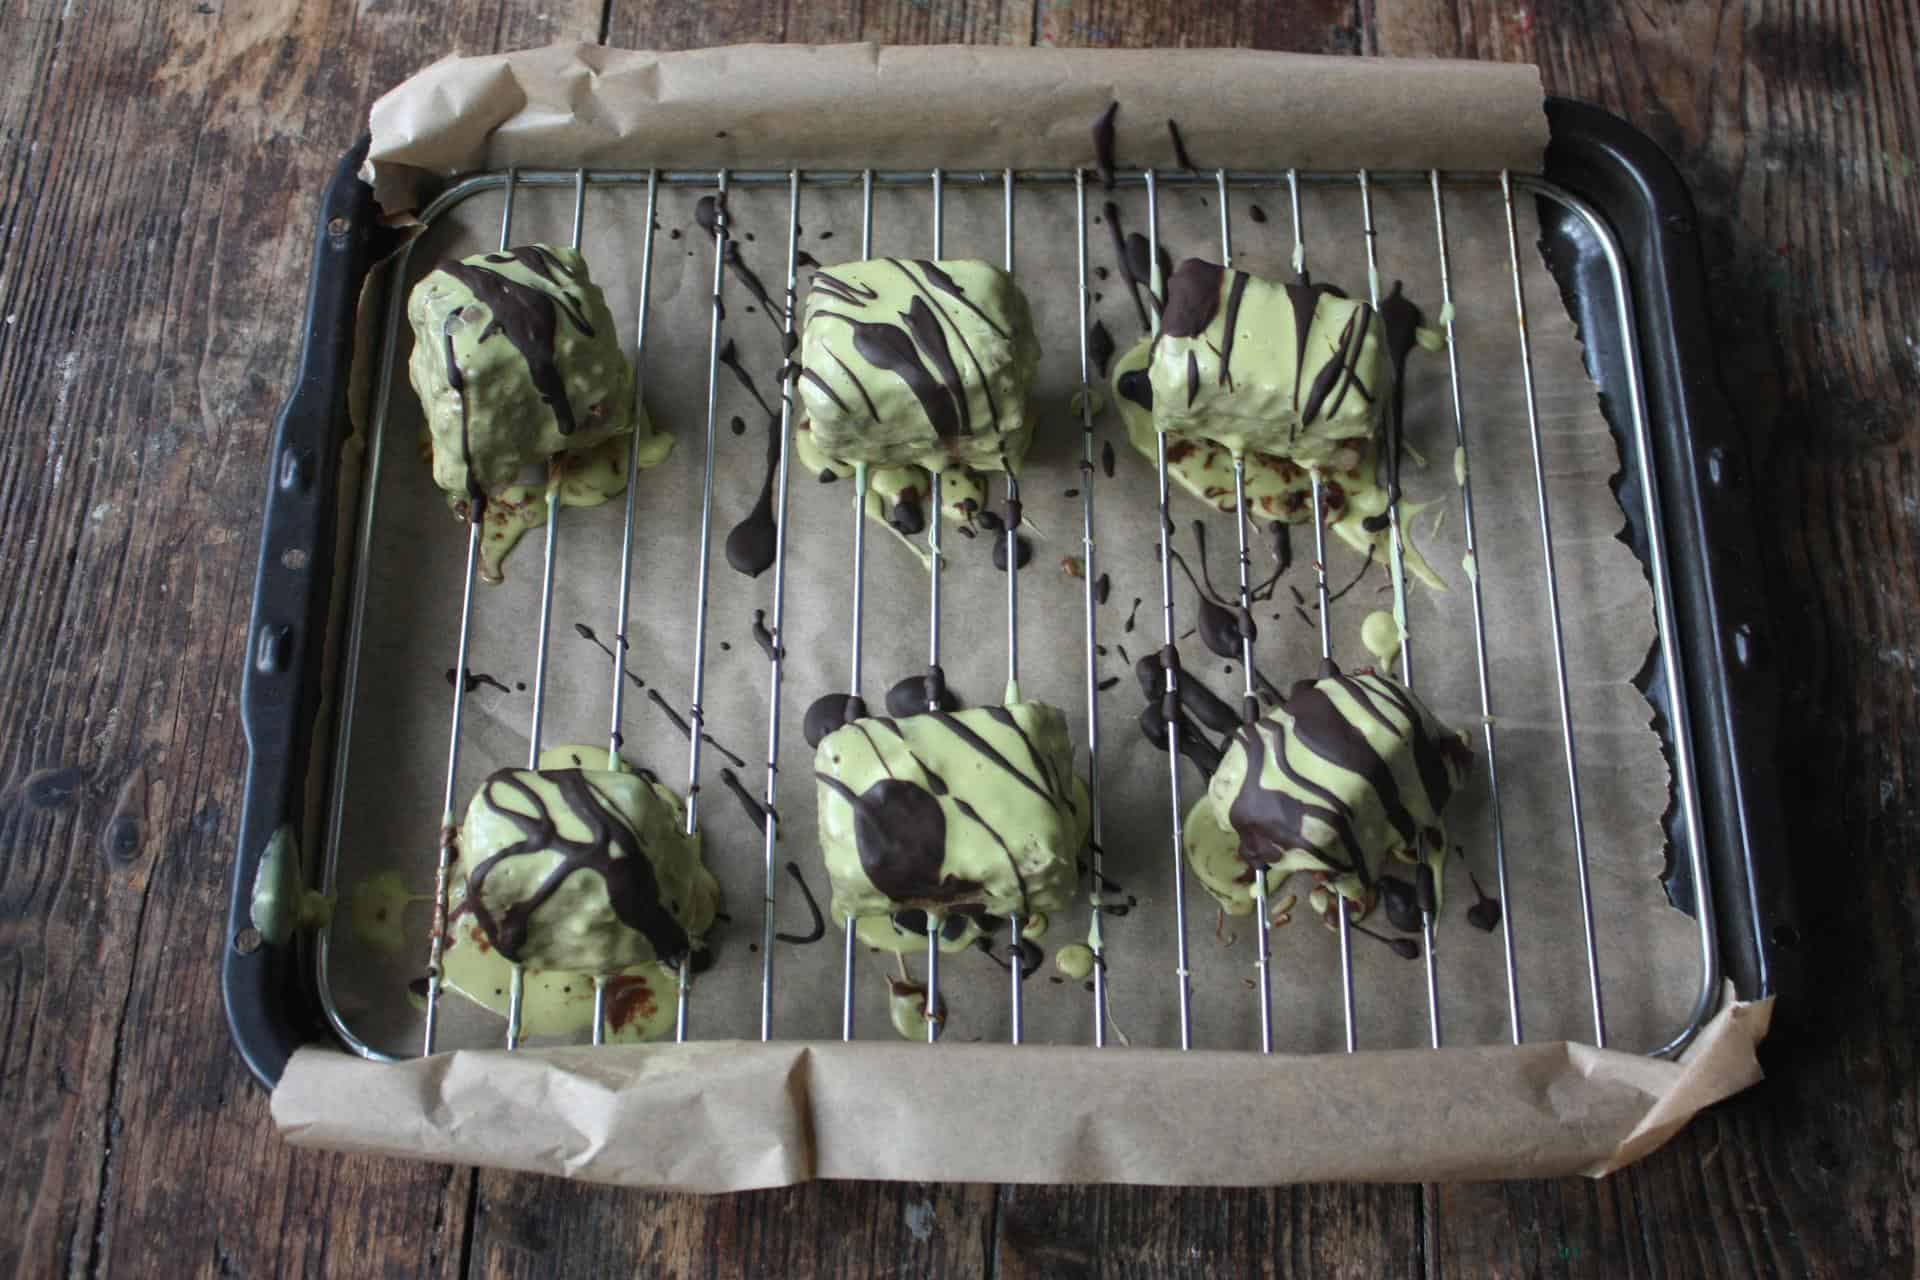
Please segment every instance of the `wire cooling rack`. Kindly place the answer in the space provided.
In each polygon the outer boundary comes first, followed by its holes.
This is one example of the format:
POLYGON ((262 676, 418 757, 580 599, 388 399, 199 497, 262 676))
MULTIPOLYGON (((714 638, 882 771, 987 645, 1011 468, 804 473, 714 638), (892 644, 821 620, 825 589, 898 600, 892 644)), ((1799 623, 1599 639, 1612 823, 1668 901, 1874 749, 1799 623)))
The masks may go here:
MULTIPOLYGON (((691 188, 712 194, 711 285, 708 314, 703 480, 689 627, 692 665, 685 800, 686 830, 698 829, 714 512, 714 470, 724 287, 732 232, 726 198, 731 189, 784 187, 787 198, 783 333, 789 351, 795 342, 801 208, 807 191, 857 189, 861 209, 860 258, 871 256, 877 196, 930 191, 929 257, 943 257, 945 193, 949 187, 998 188, 1003 198, 1004 266, 1013 271, 1017 202, 1073 200, 1079 285, 1081 473, 1086 748, 1091 820, 1089 900, 1096 919, 1102 910, 1104 841, 1096 645, 1097 515, 1097 488, 1094 381, 1089 350, 1088 173, 1084 171, 718 171, 510 171, 473 175, 454 183, 420 215, 429 227, 477 194, 501 193, 500 248, 513 243, 515 195, 524 191, 572 188, 572 244, 582 241, 590 188, 644 204, 636 225, 645 229, 638 288, 636 400, 645 392, 657 211, 663 188, 691 188)), ((1470 557, 1477 541, 1469 439, 1453 327, 1447 201, 1456 190, 1497 188, 1504 209, 1514 326, 1513 356, 1524 385, 1566 787, 1566 846, 1576 871, 1592 1043, 1605 1046, 1607 1033, 1564 630, 1515 193, 1553 203, 1584 223, 1603 251, 1626 348, 1625 422, 1638 481, 1659 652, 1674 705, 1685 705, 1664 536, 1623 253, 1603 218, 1580 198, 1544 180, 1508 174, 1140 170, 1112 175, 1118 189, 1144 193, 1153 290, 1160 291, 1159 200, 1163 188, 1206 187, 1218 198, 1220 260, 1233 264, 1229 203, 1245 193, 1283 191, 1291 210, 1295 269, 1310 265, 1300 206, 1317 188, 1357 187, 1372 303, 1380 303, 1372 193, 1380 186, 1430 191, 1455 441, 1461 463, 1459 510, 1470 557)), ((782 370, 766 725, 758 1035, 771 1038, 777 1001, 774 912, 778 898, 779 768, 787 576, 786 532, 797 366, 782 370)), ((374 463, 364 487, 348 626, 328 832, 328 883, 337 866, 367 618, 367 567, 400 355, 409 247, 392 273, 371 433, 374 463)), ((1667 723, 1680 849, 1694 884, 1700 984, 1690 1017, 1657 1055, 1678 1053, 1710 1014, 1720 981, 1714 917, 1687 717, 1667 723)), ((1512 1044, 1521 1044, 1523 972, 1516 953, 1499 778, 1498 739, 1480 574, 1470 574, 1473 641, 1491 805, 1494 875, 1501 902, 1506 1024, 1512 1044)), ((421 1052, 437 1048, 466 679, 453 679, 421 1052)), ((1168 720, 1167 857, 1172 889, 1179 1047, 1193 1044, 1178 720, 1168 720)), ((619 751, 633 570, 637 456, 631 451, 613 622, 609 748, 619 751)), ((528 753, 531 768, 541 752, 560 523, 557 494, 548 495, 528 753)), ((1167 443, 1158 448, 1160 621, 1166 703, 1176 711, 1180 688, 1170 534, 1167 443)), ((926 654, 930 703, 939 699, 942 629, 940 481, 936 474, 930 501, 926 654)), ((855 472, 848 691, 862 689, 866 474, 855 472)), ((1260 1049, 1275 1048, 1265 871, 1254 878, 1260 1049)), ((1009 681, 1020 675, 1020 569, 1014 520, 1005 522, 1005 646, 1009 681)), ((1332 655, 1323 484, 1312 476, 1315 587, 1321 655, 1332 655)), ((449 622, 456 673, 467 670, 481 525, 469 524, 460 614, 449 622)), ((1445 975, 1434 948, 1431 897, 1422 903, 1428 1043, 1443 1044, 1440 993, 1445 975)), ((1334 910, 1340 962, 1339 1006, 1346 1051, 1357 1049, 1352 945, 1346 912, 1334 910)), ((1096 1047, 1109 1043, 1106 944, 1096 929, 1087 1038, 1096 1047)), ((327 956, 331 932, 321 936, 319 979, 326 1014, 348 1046, 370 1057, 388 1057, 356 1037, 332 996, 327 956)), ((855 1039, 855 920, 844 928, 843 1039, 855 1039)), ((1405 590, 1405 546, 1398 503, 1389 510, 1389 568, 1397 595, 1405 590)), ((928 919, 925 1008, 939 1009, 939 920, 928 919)), ((520 1045, 525 975, 514 966, 506 1020, 505 1047, 520 1045)), ((693 1034, 692 985, 683 960, 676 989, 675 1037, 693 1034)), ((1007 992, 1012 1043, 1023 1037, 1023 965, 1013 962, 1007 992)), ((1236 517, 1239 604, 1251 604, 1246 520, 1236 517)), ((592 1041, 607 1037, 607 981, 595 978, 592 1041)), ((1407 634, 1398 655, 1398 677, 1415 688, 1415 636, 1407 634)), ((1255 698, 1252 638, 1244 637, 1241 668, 1246 699, 1255 698)), ((1235 462, 1235 503, 1245 508, 1245 465, 1235 462)), ((1005 476, 1008 509, 1018 511, 1018 478, 1005 476)))

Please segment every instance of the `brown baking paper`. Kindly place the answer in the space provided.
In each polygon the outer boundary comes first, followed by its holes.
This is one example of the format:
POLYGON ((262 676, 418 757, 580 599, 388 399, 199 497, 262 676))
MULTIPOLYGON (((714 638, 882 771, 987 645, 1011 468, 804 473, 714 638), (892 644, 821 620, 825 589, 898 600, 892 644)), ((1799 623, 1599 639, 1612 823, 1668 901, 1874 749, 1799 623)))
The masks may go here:
MULTIPOLYGON (((1164 1051, 1179 1040, 1166 758, 1141 737, 1130 661, 1161 644, 1153 467, 1131 450, 1109 405, 1096 430, 1118 453, 1114 474, 1081 475, 1073 189, 1019 189, 1015 267, 1045 352, 1032 397, 1042 426, 1021 487, 1035 557, 1021 577, 1021 691, 1065 709, 1083 757, 1088 739, 1079 488, 1097 493, 1097 571, 1111 573, 1112 597, 1096 611, 1105 869, 1133 910, 1106 919, 1110 1047, 1090 1050, 1091 995, 1049 968, 1025 984, 1024 1048, 1008 1048, 1007 974, 972 952, 940 965, 949 1029, 938 1049, 894 1042, 885 997, 886 957, 856 954, 856 1045, 839 1046, 840 938, 774 948, 774 1046, 738 1043, 760 1025, 761 831, 720 785, 724 765, 757 795, 765 782, 769 666, 750 630, 773 585, 729 570, 720 543, 760 492, 771 425, 746 387, 719 371, 700 826, 731 917, 710 936, 717 962, 692 988, 692 1046, 593 1051, 546 1045, 504 1056, 499 1017, 448 996, 434 1060, 387 1066, 304 1052, 276 1091, 275 1116, 299 1140, 688 1188, 744 1187, 818 1176, 1251 1183, 1333 1176, 1378 1179, 1600 1172, 1652 1148, 1702 1105, 1750 1082, 1765 1010, 1731 1006, 1702 962, 1697 923, 1667 904, 1660 882, 1670 775, 1636 678, 1655 636, 1650 593, 1610 484, 1621 463, 1554 284, 1538 259, 1532 201, 1516 207, 1600 972, 1611 1053, 1579 1046, 1594 1032, 1503 200, 1497 186, 1459 183, 1446 192, 1455 329, 1477 525, 1524 1048, 1499 1048, 1511 1038, 1502 939, 1468 927, 1465 868, 1452 864, 1434 956, 1445 1053, 1413 1052, 1429 1040, 1424 968, 1356 934, 1352 957, 1359 1056, 1323 1056, 1343 1046, 1338 949, 1303 906, 1273 936, 1274 1059, 1261 1059, 1250 919, 1222 920, 1196 885, 1187 885, 1194 1055, 1164 1051), (1253 1143, 1238 1118, 1249 1089, 1268 1107, 1344 1122, 1281 1146, 1253 1143), (1680 1064, 1637 1057, 1719 1010, 1680 1064)), ((1226 55, 775 48, 642 56, 570 48, 438 64, 375 110, 375 175, 403 209, 422 177, 480 165, 934 164, 1090 165, 1089 122, 1118 96, 1121 164, 1165 163, 1169 83, 1189 149, 1202 165, 1537 166, 1544 128, 1531 69, 1226 55), (872 102, 845 92, 818 106, 827 84, 874 86, 872 102), (912 101, 887 98, 908 66, 912 101)), ((431 894, 465 541, 424 467, 402 340, 380 465, 365 624, 336 847, 322 861, 341 906, 323 938, 321 977, 338 1029, 373 1053, 417 1053, 427 907, 417 901, 391 947, 356 927, 354 891, 382 872, 431 894)), ((706 420, 712 244, 696 225, 693 183, 661 188, 642 386, 651 417, 678 445, 638 486, 629 664, 622 751, 670 779, 685 780, 687 745, 650 694, 684 715, 691 698, 693 607, 706 420)), ((1407 369, 1407 531, 1448 585, 1407 600, 1418 691, 1446 722, 1473 731, 1481 766, 1446 816, 1476 878, 1494 888, 1495 828, 1485 760, 1447 358, 1418 352, 1407 369)), ((777 849, 824 901, 801 717, 809 701, 846 683, 851 485, 790 478, 777 849)), ((611 664, 574 626, 614 635, 622 503, 562 516, 543 742, 605 743, 611 664)), ((494 769, 527 758, 542 535, 536 531, 476 600, 470 668, 493 678, 465 697, 458 804, 494 769)), ((997 699, 1006 677, 1004 586, 986 551, 948 528, 942 656, 950 685, 972 704, 997 699)), ((867 526, 866 697, 925 664, 927 573, 889 531, 867 526)), ((1438 318, 1440 281, 1430 190, 1381 180, 1371 192, 1379 273, 1438 318)), ((643 192, 590 185, 582 245, 633 352, 644 234, 643 192)), ((1366 293, 1366 243, 1357 182, 1301 187, 1300 254, 1317 277, 1366 293)), ((1311 538, 1296 527, 1297 564, 1258 617, 1260 667, 1281 685, 1318 667, 1317 627, 1293 609, 1290 587, 1312 596, 1311 538)), ((1296 241, 1282 183, 1237 187, 1229 211, 1235 264, 1272 279, 1289 275, 1296 241)), ((1145 192, 1090 188, 1088 242, 1092 310, 1125 348, 1141 327, 1112 261, 1103 202, 1143 231, 1145 192)), ((740 256, 777 293, 784 278, 786 187, 734 184, 728 210, 740 256)), ((730 273, 723 332, 766 401, 778 407, 779 326, 730 273)), ((945 254, 1000 259, 1002 192, 954 173, 944 204, 945 254)), ((798 246, 827 264, 859 255, 859 191, 803 187, 798 246)), ((1159 194, 1159 234, 1174 257, 1221 255, 1217 193, 1168 183, 1159 194)), ((501 201, 495 192, 457 206, 425 233, 402 288, 440 259, 494 247, 501 201)), ((933 207, 926 188, 875 191, 874 253, 926 255, 933 207)), ((1360 620, 1392 602, 1377 567, 1331 610, 1334 656, 1364 666, 1360 620)), ((571 188, 522 188, 511 233, 518 244, 569 237, 571 188)), ((1198 566, 1190 524, 1207 516, 1214 578, 1231 590, 1233 522, 1176 495, 1176 544, 1198 566)), ((1240 675, 1186 639, 1189 676, 1236 697, 1240 675)), ((803 935, 811 922, 790 877, 777 877, 776 927, 803 935)), ((1085 905, 1050 922, 1047 951, 1086 936, 1085 905)), ((1329 578, 1353 581, 1363 558, 1330 538, 1329 578)), ((1176 631, 1192 626, 1194 592, 1176 577, 1176 631)), ((1183 810, 1203 786, 1183 770, 1183 810)))
POLYGON ((1570 1044, 1269 1057, 1232 1052, 950 1045, 936 1051, 909 1044, 715 1042, 682 1046, 463 1051, 400 1064, 373 1064, 325 1050, 301 1049, 272 1100, 276 1124, 294 1144, 501 1167, 625 1185, 712 1192, 785 1185, 813 1178, 1233 1186, 1329 1180, 1433 1181, 1608 1173, 1656 1148, 1696 1111, 1760 1080, 1753 1050, 1769 1019, 1771 1001, 1726 1007, 1676 1063, 1570 1044))
POLYGON ((510 166, 675 167, 981 167, 1062 168, 1091 164, 1087 128, 1111 101, 1125 104, 1116 122, 1119 152, 1133 165, 1176 163, 1165 121, 1177 117, 1190 153, 1211 164, 1233 155, 1269 169, 1535 169, 1547 139, 1540 80, 1533 66, 1445 61, 1384 61, 1226 50, 1112 51, 937 47, 746 45, 670 53, 634 52, 579 44, 437 62, 374 104, 369 164, 381 206, 394 211, 417 207, 420 178, 510 166))

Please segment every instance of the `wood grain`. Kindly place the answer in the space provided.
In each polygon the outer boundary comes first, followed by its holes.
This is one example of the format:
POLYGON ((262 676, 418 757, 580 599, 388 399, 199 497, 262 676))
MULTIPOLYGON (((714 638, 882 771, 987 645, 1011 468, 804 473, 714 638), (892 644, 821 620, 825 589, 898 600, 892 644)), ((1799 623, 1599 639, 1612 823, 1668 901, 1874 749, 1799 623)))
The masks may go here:
POLYGON ((294 366, 313 205, 337 155, 360 129, 369 98, 455 41, 481 48, 598 31, 599 6, 549 6, 545 22, 508 5, 249 3, 15 4, 1 25, 0 363, 0 715, 0 1099, 9 1139, 0 1155, 0 1268, 19 1274, 269 1273, 422 1274, 458 1263, 467 1215, 467 1179, 443 1169, 293 1152, 272 1135, 264 1096, 226 1045, 216 979, 244 753, 235 702, 271 419, 294 366), (80 786, 41 808, 18 782, 43 769, 79 770, 80 786), (145 815, 133 837, 109 851, 101 837, 120 803, 145 815))
POLYGON ((1916 1115, 1916 847, 1920 845, 1916 615, 1920 353, 1920 86, 1913 60, 1920 18, 1913 4, 1465 5, 1397 2, 1378 6, 1380 52, 1537 59, 1550 90, 1595 100, 1641 125, 1674 157, 1696 196, 1725 384, 1755 449, 1750 463, 1777 631, 1775 665, 1786 679, 1788 757, 1782 762, 1811 1002, 1786 1011, 1763 1055, 1770 1082, 1701 1118, 1666 1151, 1599 1187, 1576 1182, 1438 1189, 1434 1266, 1457 1274, 1910 1275, 1915 1265, 1916 1115))
POLYGON ((1920 386, 1920 14, 1912 0, 1637 6, 1422 0, 1161 7, 1134 0, 855 0, 845 5, 673 0, 321 0, 13 0, 0 20, 0 589, 0 1108, 11 1138, 0 1156, 0 1268, 17 1273, 396 1274, 898 1275, 1854 1275, 1915 1269, 1917 908, 1920 897, 1920 694, 1920 498, 1914 401, 1920 386), (1615 1179, 1452 1187, 1318 1187, 1244 1191, 831 1184, 723 1198, 627 1193, 543 1179, 294 1152, 272 1135, 263 1098, 228 1047, 214 982, 244 751, 234 704, 270 420, 293 370, 311 204, 373 97, 433 57, 576 38, 666 48, 740 40, 956 41, 1133 46, 1216 45, 1539 60, 1551 88, 1619 109, 1672 151, 1698 198, 1725 379, 1756 447, 1751 463, 1790 694, 1787 775, 1812 991, 1766 1049, 1771 1083, 1704 1116, 1666 1150, 1615 1179))

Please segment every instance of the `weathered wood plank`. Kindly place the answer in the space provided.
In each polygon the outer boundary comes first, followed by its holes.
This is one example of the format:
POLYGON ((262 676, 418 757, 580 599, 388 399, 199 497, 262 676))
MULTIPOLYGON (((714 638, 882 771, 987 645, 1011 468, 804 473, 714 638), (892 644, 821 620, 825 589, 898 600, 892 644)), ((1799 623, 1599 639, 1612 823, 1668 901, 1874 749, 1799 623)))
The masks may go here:
POLYGON ((1920 85, 1911 55, 1920 32, 1915 6, 1805 3, 1584 6, 1395 2, 1378 6, 1380 52, 1537 59, 1550 90, 1601 102, 1646 129, 1677 161, 1697 199, 1724 383, 1756 449, 1750 465, 1780 646, 1772 661, 1787 683, 1785 778, 1811 1003, 1786 1010, 1764 1055, 1770 1083, 1702 1117, 1668 1149, 1602 1186, 1571 1182, 1438 1189, 1434 1265, 1457 1274, 1828 1276, 1910 1273, 1915 1264, 1916 1043, 1916 849, 1920 844, 1916 781, 1916 456, 1920 449, 1920 345, 1914 318, 1920 303, 1920 85))
POLYGON ((882 1274, 963 1278, 987 1274, 994 1191, 991 1187, 864 1183, 819 1183, 788 1189, 710 1197, 632 1192, 532 1177, 482 1175, 473 1234, 472 1269, 485 1277, 636 1274, 652 1277, 811 1277, 882 1274))
POLYGON ((429 1273, 459 1262, 468 1179, 429 1167, 292 1152, 271 1133, 264 1099, 228 1045, 215 979, 244 752, 234 705, 271 418, 293 370, 314 203, 337 155, 360 129, 370 97, 456 42, 479 48, 598 31, 599 2, 530 6, 399 3, 375 8, 262 0, 251 3, 13 4, 0 65, 0 565, 0 896, 0 1111, 11 1120, 0 1164, 0 1268, 31 1274, 141 1271, 429 1273), (141 816, 131 847, 109 851, 101 836, 110 817, 131 810, 141 816))

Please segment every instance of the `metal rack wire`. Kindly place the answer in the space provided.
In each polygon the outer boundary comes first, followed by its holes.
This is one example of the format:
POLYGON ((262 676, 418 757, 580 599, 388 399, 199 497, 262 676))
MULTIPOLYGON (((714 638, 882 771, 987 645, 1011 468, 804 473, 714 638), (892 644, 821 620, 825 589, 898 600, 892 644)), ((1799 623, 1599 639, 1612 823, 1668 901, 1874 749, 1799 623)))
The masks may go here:
MULTIPOLYGON (((931 249, 937 259, 944 250, 944 194, 949 184, 1002 188, 1005 269, 1015 269, 1014 215, 1017 191, 1043 198, 1070 189, 1075 209, 1080 319, 1080 463, 1093 959, 1091 1044, 1108 1044, 1108 955, 1100 925, 1106 906, 1097 696, 1095 394, 1089 335, 1086 171, 532 171, 476 175, 456 183, 421 215, 430 225, 463 200, 497 188, 502 194, 501 249, 510 246, 516 193, 526 189, 572 186, 574 246, 584 233, 589 188, 645 193, 636 339, 637 399, 645 383, 655 216, 662 187, 689 187, 713 192, 704 468, 693 617, 685 829, 698 831, 721 331, 731 219, 726 194, 738 187, 787 188, 787 268, 781 322, 788 352, 794 348, 801 192, 810 187, 858 189, 861 213, 860 257, 871 257, 876 191, 930 190, 931 249)), ((1159 196, 1162 186, 1209 187, 1219 200, 1220 258, 1233 264, 1229 202, 1237 191, 1285 189, 1292 217, 1294 268, 1307 267, 1301 189, 1357 184, 1371 299, 1380 302, 1377 236, 1371 194, 1377 185, 1427 188, 1431 198, 1467 554, 1476 554, 1469 420, 1454 341, 1445 192, 1458 188, 1499 191, 1505 218, 1520 368, 1524 383, 1594 1043, 1608 1042, 1546 471, 1514 199, 1518 189, 1584 220, 1605 248, 1624 332, 1633 333, 1624 269, 1615 241, 1599 215, 1571 194, 1535 179, 1506 174, 1143 171, 1115 175, 1119 188, 1144 195, 1151 291, 1158 297, 1160 280, 1159 196)), ((776 1004, 775 906, 787 525, 796 361, 782 367, 764 802, 759 1027, 762 1040, 773 1037, 776 1004)), ((1167 439, 1160 437, 1157 458, 1162 650, 1159 652, 1167 714, 1168 803, 1180 1048, 1193 1047, 1178 709, 1181 676, 1172 577, 1167 439)), ((1513 900, 1505 849, 1490 660, 1481 574, 1469 573, 1477 677, 1488 775, 1510 1039, 1522 1043, 1521 978, 1512 929, 1513 900)), ((1672 767, 1685 854, 1696 886, 1701 983, 1691 1016, 1658 1054, 1672 1054, 1703 1024, 1719 988, 1712 906, 1690 744, 1684 715, 1670 721, 1672 767)), ((1647 532, 1659 651, 1675 701, 1684 704, 1646 411, 1631 342, 1628 343, 1629 423, 1647 532)), ((367 607, 367 554, 379 499, 379 466, 370 471, 362 511, 343 676, 341 726, 331 794, 329 877, 337 859, 367 607)), ((436 872, 422 1050, 435 1051, 466 679, 455 679, 436 872)), ((624 659, 631 600, 637 454, 630 450, 614 631, 609 752, 621 749, 624 659)), ((538 764, 559 534, 558 476, 549 485, 528 767, 538 764)), ((866 466, 855 467, 849 691, 851 708, 862 709, 866 466)), ((1018 477, 1005 476, 1004 542, 1008 689, 1020 678, 1018 477)), ((938 707, 941 679, 941 477, 930 475, 928 656, 929 707, 938 707)), ((1260 1049, 1274 1050, 1268 886, 1264 871, 1255 878, 1260 1049)), ((1327 496, 1321 475, 1311 474, 1315 582, 1322 659, 1332 658, 1325 533, 1327 496)), ((398 356, 404 290, 390 296, 371 447, 381 457, 398 356)), ((1339 995, 1347 1051, 1358 1049, 1351 923, 1338 898, 1339 995)), ((1440 973, 1433 946, 1433 896, 1427 884, 1421 893, 1429 1043, 1441 1046, 1440 973)), ((1239 607, 1249 612, 1252 602, 1245 466, 1233 459, 1239 607)), ((481 526, 470 522, 457 645, 456 673, 466 672, 481 526)), ((930 1042, 938 1033, 941 919, 927 913, 925 1007, 930 1042)), ((1011 923, 1008 1000, 1011 1042, 1023 1040, 1021 934, 1026 921, 1011 923)), ((858 920, 839 921, 844 929, 842 1038, 856 1036, 854 975, 858 920)), ((376 1058, 340 1015, 329 989, 326 934, 322 934, 319 983, 330 1019, 349 1046, 376 1058)), ((1406 589, 1400 510, 1389 508, 1389 566, 1397 603, 1406 589)), ((524 974, 513 968, 505 1044, 519 1045, 524 974)), ((690 977, 683 959, 676 991, 675 1038, 689 1036, 690 977)), ((1242 629, 1243 707, 1257 709, 1251 629, 1242 629)), ((607 980, 594 980, 593 1043, 607 1038, 607 980)), ((1400 679, 1413 686, 1412 638, 1401 621, 1400 679)))

